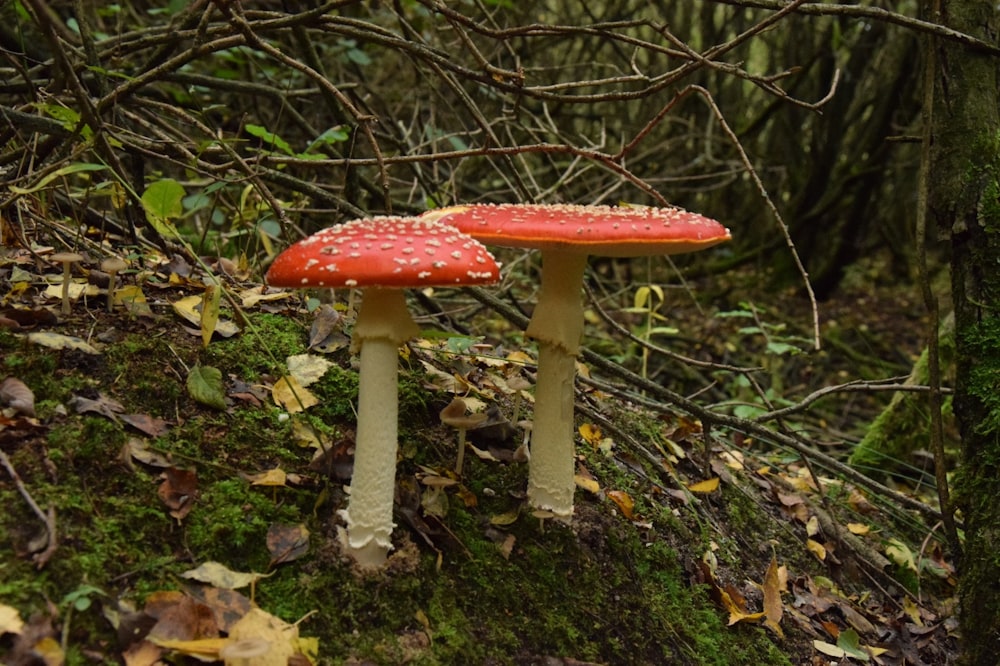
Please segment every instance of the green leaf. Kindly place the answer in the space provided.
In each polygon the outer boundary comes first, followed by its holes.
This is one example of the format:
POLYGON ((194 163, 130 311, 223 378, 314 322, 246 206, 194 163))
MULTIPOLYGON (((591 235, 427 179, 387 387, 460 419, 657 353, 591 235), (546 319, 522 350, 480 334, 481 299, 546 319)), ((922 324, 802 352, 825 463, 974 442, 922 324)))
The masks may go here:
POLYGON ((657 334, 662 335, 673 336, 679 334, 679 329, 672 327, 658 326, 650 329, 646 332, 647 336, 657 334))
POLYGON ((767 343, 766 348, 769 353, 778 355, 789 354, 789 355, 796 354, 801 350, 794 345, 782 342, 772 341, 767 343))
POLYGON ((870 661, 870 656, 866 650, 860 645, 860 638, 857 632, 853 629, 846 629, 840 633, 838 637, 837 646, 850 656, 861 661, 866 662, 870 661))
POLYGON ((184 188, 176 180, 165 178, 154 182, 147 187, 141 198, 147 213, 154 215, 162 219, 179 218, 183 213, 183 199, 185 195, 184 188))
POLYGON ((289 144, 279 136, 262 126, 253 124, 247 124, 244 129, 248 133, 256 137, 289 155, 294 155, 294 152, 289 144))
POLYGON ((222 410, 226 409, 225 397, 221 371, 216 367, 196 365, 190 370, 186 382, 189 395, 196 401, 207 406, 222 410))
POLYGON ((32 187, 28 188, 22 188, 11 185, 9 187, 10 191, 16 194, 29 194, 43 189, 54 180, 69 175, 80 172, 100 171, 106 168, 104 165, 91 163, 72 163, 48 174, 32 187))

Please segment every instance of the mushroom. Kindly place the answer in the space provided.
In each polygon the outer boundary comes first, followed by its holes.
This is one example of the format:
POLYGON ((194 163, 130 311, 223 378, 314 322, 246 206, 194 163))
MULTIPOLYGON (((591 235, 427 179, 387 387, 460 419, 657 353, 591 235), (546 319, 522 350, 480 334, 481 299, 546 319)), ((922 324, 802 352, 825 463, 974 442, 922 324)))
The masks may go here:
POLYGON ((398 425, 397 385, 398 347, 420 331, 407 310, 403 289, 408 287, 451 286, 494 283, 499 279, 499 266, 484 246, 453 228, 417 218, 377 217, 362 219, 327 228, 290 246, 274 260, 265 278, 270 285, 282 287, 346 287, 363 289, 362 302, 353 332, 352 350, 360 353, 358 416, 354 466, 348 508, 340 513, 347 525, 339 533, 346 552, 363 568, 375 568, 383 564, 391 547, 392 516, 398 425))
POLYGON ((67 315, 71 312, 69 293, 69 287, 71 279, 71 264, 82 261, 83 256, 74 252, 59 252, 51 255, 51 259, 62 264, 63 268, 62 295, 61 314, 67 315))
POLYGON ((619 257, 675 254, 700 250, 731 239, 729 231, 716 220, 675 208, 521 204, 474 204, 429 211, 430 218, 455 227, 482 242, 501 246, 540 249, 542 253, 542 281, 537 303, 526 333, 538 341, 538 368, 529 469, 528 499, 534 507, 551 512, 566 521, 572 516, 574 488, 574 436, 573 431, 575 363, 583 330, 582 281, 589 254, 619 257))
POLYGON ((461 478, 464 458, 466 439, 466 431, 482 425, 487 419, 487 414, 481 413, 466 415, 466 403, 461 397, 455 397, 439 414, 440 420, 445 424, 458 430, 458 450, 455 468, 456 474, 461 478))
POLYGON ((122 259, 116 256, 112 256, 102 260, 100 266, 101 270, 109 275, 109 281, 107 295, 107 311, 112 313, 113 305, 113 296, 116 283, 116 274, 121 271, 127 269, 127 263, 122 259))

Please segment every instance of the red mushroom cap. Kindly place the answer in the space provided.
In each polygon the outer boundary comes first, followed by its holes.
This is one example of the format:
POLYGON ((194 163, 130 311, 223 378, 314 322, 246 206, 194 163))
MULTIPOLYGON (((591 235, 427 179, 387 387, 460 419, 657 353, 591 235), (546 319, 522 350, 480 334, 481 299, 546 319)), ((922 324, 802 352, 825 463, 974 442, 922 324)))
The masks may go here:
POLYGON ((687 253, 703 249, 731 239, 729 230, 715 220, 677 208, 633 207, 617 207, 601 205, 489 204, 474 204, 458 206, 429 213, 441 222, 452 226, 486 244, 539 249, 577 250, 591 254, 622 257, 687 253))
POLYGON ((421 218, 376 217, 356 220, 324 229, 290 246, 275 258, 266 276, 267 284, 280 287, 369 287, 400 288, 493 283, 499 279, 499 266, 491 254, 478 242, 452 227, 421 218))

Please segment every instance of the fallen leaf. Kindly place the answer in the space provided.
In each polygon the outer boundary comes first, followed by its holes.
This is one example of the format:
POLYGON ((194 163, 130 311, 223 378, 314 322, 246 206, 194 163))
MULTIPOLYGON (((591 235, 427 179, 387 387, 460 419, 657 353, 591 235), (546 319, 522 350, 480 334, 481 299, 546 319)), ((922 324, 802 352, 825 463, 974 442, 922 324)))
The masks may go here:
POLYGON ((146 297, 141 288, 137 285, 126 285, 115 290, 114 295, 114 302, 123 306, 130 315, 138 317, 147 317, 151 318, 155 316, 147 301, 146 297))
POLYGON ((705 494, 713 492, 718 489, 720 481, 719 477, 713 477, 687 486, 688 490, 693 493, 698 493, 705 494))
POLYGON ((915 559, 915 556, 908 546, 899 539, 894 538, 890 539, 885 549, 886 556, 896 564, 901 567, 917 573, 918 569, 915 559))
POLYGON ((78 337, 43 331, 28 333, 27 338, 30 342, 53 349, 60 350, 68 350, 79 351, 90 354, 101 354, 98 349, 78 337))
POLYGON ((318 398, 307 389, 301 386, 293 376, 286 376, 279 379, 272 388, 272 397, 277 405, 282 407, 289 413, 298 413, 319 403, 318 398))
POLYGON ((291 292, 283 291, 269 291, 266 294, 267 287, 262 285, 239 292, 238 297, 243 308, 250 308, 260 302, 280 300, 284 300, 288 299, 292 296, 291 292))
POLYGON ((815 516, 810 517, 806 524, 806 531, 807 535, 811 537, 817 535, 820 531, 820 527, 818 517, 814 515, 815 516))
POLYGON ((143 433, 151 437, 158 437, 165 434, 169 425, 167 421, 144 414, 121 414, 119 417, 122 421, 143 433))
POLYGON ((860 643, 860 638, 857 632, 852 629, 848 629, 841 632, 838 638, 837 647, 843 650, 846 655, 863 662, 869 662, 870 656, 860 643))
POLYGON ((253 658, 252 662, 254 666, 287 666, 289 660, 296 652, 298 637, 298 630, 297 625, 286 623, 258 608, 254 608, 243 618, 233 626, 229 636, 231 641, 238 641, 246 639, 254 639, 266 641, 269 645, 268 650, 253 658))
POLYGON ((765 574, 763 585, 763 600, 765 616, 764 625, 775 633, 779 638, 783 638, 783 632, 780 626, 783 613, 783 606, 781 598, 781 590, 779 569, 776 558, 774 555, 765 574))
MULTIPOLYGON (((95 285, 71 281, 68 286, 68 298, 73 302, 79 300, 82 296, 95 297, 99 295, 100 289, 95 285)), ((61 282, 58 284, 49 285, 44 291, 44 295, 47 299, 62 301, 63 286, 61 282)))
POLYGON ((813 645, 815 649, 825 655, 836 658, 842 658, 846 656, 845 651, 837 646, 820 640, 814 640, 813 645))
POLYGON ((578 432, 584 440, 595 448, 599 445, 603 437, 603 434, 599 427, 593 425, 588 423, 584 423, 578 428, 578 432))
MULTIPOLYGON (((172 307, 177 314, 190 323, 196 326, 200 335, 202 318, 200 310, 202 309, 202 297, 198 295, 193 295, 184 298, 172 303, 172 307)), ((239 329, 234 322, 220 318, 214 324, 212 331, 222 337, 227 338, 239 333, 239 329)))
POLYGON ((226 403, 221 371, 215 367, 195 365, 189 372, 186 382, 189 395, 196 401, 207 406, 222 410, 226 410, 226 403))
POLYGON ((489 521, 491 525, 500 526, 507 526, 516 522, 519 517, 519 511, 515 509, 507 512, 491 516, 489 521))
POLYGON ((7 633, 16 634, 20 634, 24 627, 24 623, 21 619, 18 610, 10 606, 0 604, 0 635, 7 633))
POLYGON ((197 474, 193 471, 173 467, 167 467, 163 473, 163 480, 158 489, 158 495, 170 511, 170 515, 179 521, 183 519, 192 509, 198 492, 197 474))
POLYGON ((216 638, 189 640, 165 639, 151 636, 148 640, 155 645, 182 655, 192 657, 200 661, 219 661, 221 649, 230 642, 230 638, 216 638))
POLYGON ((271 565, 294 561, 308 552, 310 532, 304 524, 292 525, 286 525, 274 524, 269 527, 266 539, 268 550, 271 555, 271 565))
POLYGON ((274 468, 270 470, 249 476, 248 479, 252 485, 265 486, 286 486, 287 474, 281 468, 274 468))
POLYGON ((587 475, 577 474, 574 478, 576 486, 593 494, 599 494, 601 489, 599 483, 594 477, 587 475))
POLYGON ((322 378, 332 365, 334 364, 321 357, 313 354, 302 354, 298 355, 290 356, 286 359, 286 364, 289 374, 298 381, 299 385, 303 387, 307 387, 322 378))
POLYGON ((210 561, 202 564, 195 568, 179 574, 184 578, 195 580, 212 585, 218 588, 229 590, 234 590, 253 585, 259 580, 272 575, 253 572, 236 572, 218 562, 210 561))
POLYGON ((122 447, 121 455, 124 462, 131 458, 139 462, 153 467, 162 468, 168 467, 172 464, 168 458, 164 455, 152 450, 147 442, 136 437, 130 437, 122 447))
POLYGON ((613 490, 607 491, 607 497, 615 503, 621 511, 625 518, 631 520, 633 517, 634 501, 629 494, 623 491, 613 490))
POLYGON ((98 394, 98 399, 93 400, 79 396, 73 396, 69 401, 69 406, 74 409, 77 413, 96 413, 104 416, 114 421, 118 420, 118 414, 124 412, 124 406, 120 403, 107 397, 103 394, 98 394))
POLYGON ((0 383, 0 403, 5 404, 13 410, 13 414, 22 414, 31 417, 35 417, 35 396, 29 387, 22 381, 14 377, 8 377, 0 383))
POLYGON ((818 542, 810 538, 806 540, 806 546, 809 551, 817 557, 820 561, 824 561, 826 558, 827 552, 825 547, 818 542))
POLYGON ((216 284, 208 284, 202 295, 201 308, 200 327, 203 347, 207 348, 209 344, 215 329, 219 321, 220 311, 221 287, 216 284))
POLYGON ((846 528, 853 534, 858 535, 864 535, 870 533, 870 526, 862 523, 850 522, 846 524, 846 528))

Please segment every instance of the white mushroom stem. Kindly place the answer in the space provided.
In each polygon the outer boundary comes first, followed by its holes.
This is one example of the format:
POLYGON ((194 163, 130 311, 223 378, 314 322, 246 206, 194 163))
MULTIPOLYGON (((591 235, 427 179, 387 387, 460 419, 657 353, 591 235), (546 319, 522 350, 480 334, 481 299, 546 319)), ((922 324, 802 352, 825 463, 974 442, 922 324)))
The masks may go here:
POLYGON ((391 548, 392 517, 398 433, 398 349, 401 344, 419 332, 407 309, 402 290, 372 288, 365 290, 352 341, 353 348, 360 349, 358 420, 351 491, 347 509, 340 513, 348 526, 340 535, 345 550, 362 568, 377 568, 383 564, 391 548))
POLYGON ((583 329, 583 304, 581 290, 587 259, 586 254, 546 250, 542 254, 542 283, 537 304, 526 332, 539 342, 537 380, 529 468, 528 498, 532 506, 551 512, 561 519, 571 518, 573 511, 573 496, 575 488, 574 399, 575 364, 583 329))

